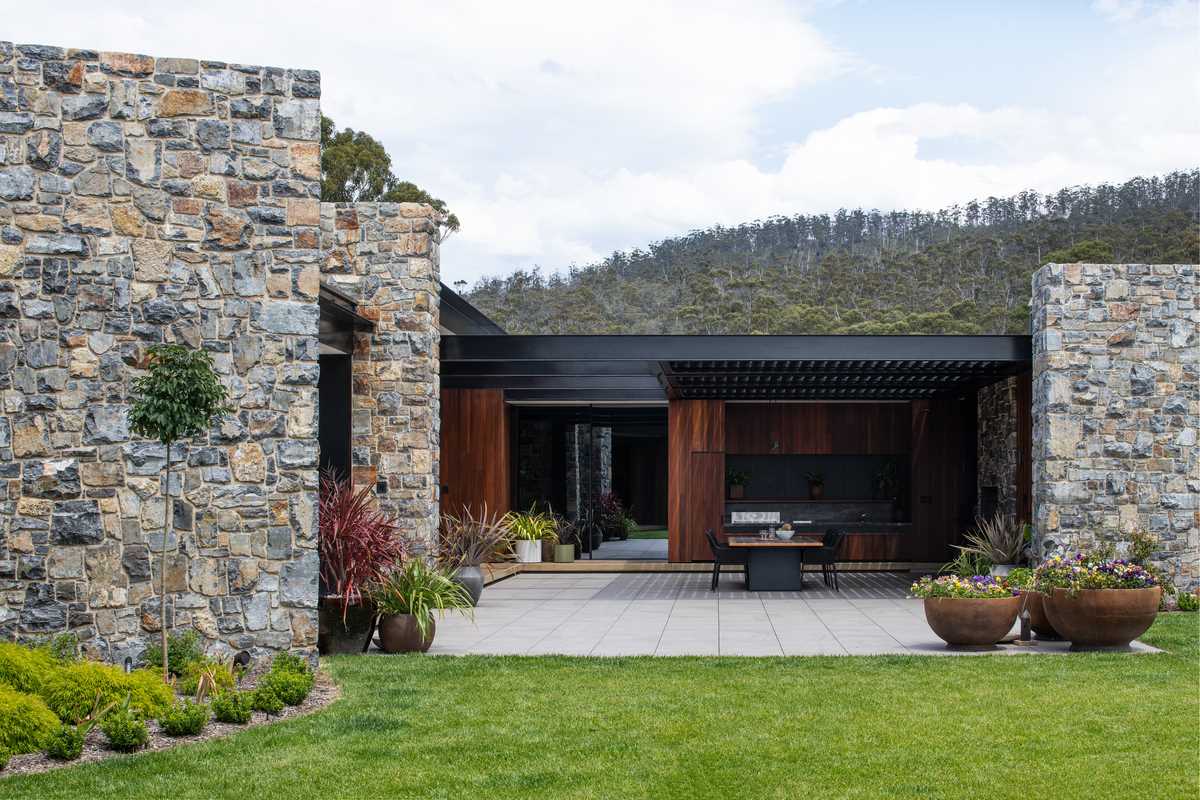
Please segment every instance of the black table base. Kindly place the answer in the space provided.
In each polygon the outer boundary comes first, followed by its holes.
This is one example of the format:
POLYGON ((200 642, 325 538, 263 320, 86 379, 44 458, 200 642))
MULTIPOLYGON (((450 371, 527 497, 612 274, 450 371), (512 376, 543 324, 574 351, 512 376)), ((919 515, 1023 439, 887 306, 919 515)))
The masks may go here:
POLYGON ((749 549, 746 569, 747 589, 751 591, 803 591, 804 548, 774 547, 754 547, 749 549))

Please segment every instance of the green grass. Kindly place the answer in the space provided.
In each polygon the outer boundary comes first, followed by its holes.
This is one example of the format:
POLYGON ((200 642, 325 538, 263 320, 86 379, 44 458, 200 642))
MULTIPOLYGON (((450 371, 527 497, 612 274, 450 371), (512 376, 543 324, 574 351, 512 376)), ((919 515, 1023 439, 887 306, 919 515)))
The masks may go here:
POLYGON ((668 532, 666 528, 654 528, 652 529, 637 530, 632 532, 629 537, 631 539, 668 539, 668 532))
POLYGON ((1145 639, 1172 652, 1165 655, 1078 654, 1069 656, 602 659, 485 657, 339 657, 327 663, 345 697, 322 713, 211 742, 0 782, 0 795, 7 799, 112 797, 153 798, 489 798, 906 798, 1195 798, 1200 791, 1197 768, 1200 705, 1200 616, 1178 614, 1161 617, 1145 639))

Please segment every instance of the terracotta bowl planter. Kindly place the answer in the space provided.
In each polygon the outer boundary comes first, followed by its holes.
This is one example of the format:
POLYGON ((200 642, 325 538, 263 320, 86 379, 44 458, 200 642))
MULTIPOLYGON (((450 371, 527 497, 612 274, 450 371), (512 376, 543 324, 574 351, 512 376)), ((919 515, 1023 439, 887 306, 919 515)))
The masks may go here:
POLYGON ((1045 595, 1040 592, 1023 590, 1021 594, 1024 604, 1024 609, 1028 609, 1030 616, 1030 625, 1032 630, 1040 639, 1049 640, 1058 640, 1062 638, 1054 628, 1045 611, 1045 595))
POLYGON ((924 598, 924 609, 927 621, 933 631, 951 647, 987 647, 995 645, 1011 630, 1021 609, 1021 597, 1015 596, 1008 598, 924 598))
POLYGON ((381 617, 378 626, 380 648, 387 653, 396 653, 425 652, 431 647, 436 631, 436 622, 431 618, 427 638, 421 638, 414 615, 406 614, 404 615, 386 615, 381 617))
POLYGON ((1105 589, 1083 590, 1073 597, 1066 589, 1056 588, 1044 603, 1046 614, 1050 622, 1063 638, 1071 641, 1071 650, 1106 649, 1127 649, 1132 641, 1146 631, 1155 620, 1161 598, 1161 587, 1151 587, 1140 589, 1105 589))
POLYGON ((320 599, 318 618, 318 650, 321 655, 334 654, 361 653, 368 649, 376 615, 374 604, 355 604, 350 606, 343 616, 343 603, 339 596, 327 596, 320 599))

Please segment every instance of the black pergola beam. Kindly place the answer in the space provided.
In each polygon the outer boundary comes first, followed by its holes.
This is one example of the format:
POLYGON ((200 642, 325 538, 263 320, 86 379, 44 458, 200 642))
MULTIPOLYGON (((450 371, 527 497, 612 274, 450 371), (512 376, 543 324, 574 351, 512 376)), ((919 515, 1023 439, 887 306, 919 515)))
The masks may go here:
POLYGON ((658 402, 667 400, 666 392, 660 388, 655 390, 641 389, 510 389, 505 391, 505 400, 517 402, 533 402, 537 401, 554 402, 658 402))
MULTIPOLYGON (((609 362, 579 361, 447 361, 443 355, 441 375, 446 376, 564 376, 587 375, 637 376, 656 375, 659 370, 659 362, 650 360, 609 362)), ((443 350, 449 337, 443 340, 443 350)))
POLYGON ((447 375, 442 377, 442 387, 452 389, 475 388, 534 389, 601 389, 624 390, 653 390, 662 393, 663 389, 654 375, 627 376, 601 375, 505 375, 495 376, 447 375))

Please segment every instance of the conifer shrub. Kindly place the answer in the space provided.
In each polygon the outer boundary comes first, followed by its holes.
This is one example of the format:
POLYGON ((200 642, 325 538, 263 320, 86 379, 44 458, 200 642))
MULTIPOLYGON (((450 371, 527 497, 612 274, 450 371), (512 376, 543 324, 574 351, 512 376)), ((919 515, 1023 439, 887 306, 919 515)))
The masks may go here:
POLYGON ((133 752, 145 746, 149 740, 149 733, 145 722, 140 718, 128 707, 122 707, 114 710, 107 714, 100 723, 100 727, 110 747, 120 752, 133 752))
POLYGON ((178 701, 159 716, 158 721, 164 734, 174 737, 196 735, 203 730, 209 719, 209 710, 207 706, 187 699, 183 699, 178 701))
POLYGON ((56 716, 39 697, 19 692, 0 683, 0 751, 13 755, 40 751, 46 746, 50 738, 62 724, 56 716))
POLYGON ((85 736, 84 730, 74 725, 65 724, 49 736, 45 749, 46 755, 57 761, 70 761, 78 759, 82 753, 85 736))
POLYGON ((0 642, 0 683, 8 684, 11 688, 24 693, 37 694, 44 676, 49 674, 58 664, 49 650, 42 648, 28 647, 12 642, 0 642))
POLYGON ((253 691, 251 703, 253 710, 272 715, 278 715, 283 709, 285 704, 271 686, 267 685, 260 685, 253 691))
POLYGON ((232 690, 218 692, 212 697, 211 705, 214 716, 218 721, 233 724, 247 724, 251 717, 253 699, 249 693, 232 690))

